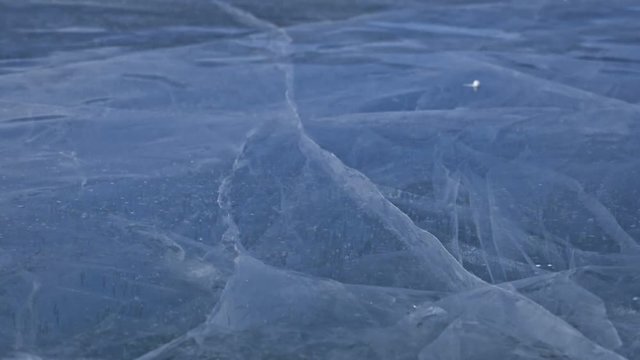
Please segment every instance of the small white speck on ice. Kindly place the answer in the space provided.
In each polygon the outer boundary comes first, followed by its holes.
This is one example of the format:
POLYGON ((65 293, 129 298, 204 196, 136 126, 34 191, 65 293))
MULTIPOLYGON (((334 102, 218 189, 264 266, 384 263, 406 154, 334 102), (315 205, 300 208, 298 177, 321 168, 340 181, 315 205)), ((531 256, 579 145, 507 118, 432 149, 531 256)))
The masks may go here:
POLYGON ((478 80, 474 80, 473 82, 466 84, 464 84, 464 86, 473 88, 474 91, 477 91, 480 86, 480 81, 478 80))

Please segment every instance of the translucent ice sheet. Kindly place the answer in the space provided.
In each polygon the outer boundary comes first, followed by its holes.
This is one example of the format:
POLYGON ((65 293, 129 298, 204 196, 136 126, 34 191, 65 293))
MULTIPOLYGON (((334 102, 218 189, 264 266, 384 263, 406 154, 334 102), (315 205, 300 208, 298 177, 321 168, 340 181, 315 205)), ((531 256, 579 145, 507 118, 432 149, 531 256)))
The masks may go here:
POLYGON ((640 360, 640 6, 633 0, 500 1, 282 0, 145 0, 0 0, 0 359, 371 359, 482 360, 509 359, 640 360))

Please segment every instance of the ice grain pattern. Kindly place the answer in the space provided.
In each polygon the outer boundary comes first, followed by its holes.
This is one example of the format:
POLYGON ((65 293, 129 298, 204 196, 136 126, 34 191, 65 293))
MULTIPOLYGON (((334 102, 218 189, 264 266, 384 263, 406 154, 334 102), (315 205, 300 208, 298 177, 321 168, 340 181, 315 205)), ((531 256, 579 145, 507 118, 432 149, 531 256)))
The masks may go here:
POLYGON ((640 359, 640 124, 640 51, 636 39, 640 9, 633 1, 500 2, 468 1, 203 1, 0 1, 0 267, 0 357, 10 359, 431 359, 438 360, 541 359, 640 359), (463 86, 477 79, 482 83, 476 90, 463 86))

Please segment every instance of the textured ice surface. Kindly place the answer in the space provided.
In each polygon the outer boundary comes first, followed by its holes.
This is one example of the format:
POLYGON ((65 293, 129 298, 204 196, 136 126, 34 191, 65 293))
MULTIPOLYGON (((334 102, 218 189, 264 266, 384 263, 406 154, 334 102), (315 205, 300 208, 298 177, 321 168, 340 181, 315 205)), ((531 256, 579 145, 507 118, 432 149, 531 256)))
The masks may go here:
POLYGON ((640 7, 634 0, 423 1, 89 0, 0 0, 0 359, 410 359, 433 360, 556 359, 640 359, 640 49, 640 7), (463 85, 480 80, 477 90, 463 85))

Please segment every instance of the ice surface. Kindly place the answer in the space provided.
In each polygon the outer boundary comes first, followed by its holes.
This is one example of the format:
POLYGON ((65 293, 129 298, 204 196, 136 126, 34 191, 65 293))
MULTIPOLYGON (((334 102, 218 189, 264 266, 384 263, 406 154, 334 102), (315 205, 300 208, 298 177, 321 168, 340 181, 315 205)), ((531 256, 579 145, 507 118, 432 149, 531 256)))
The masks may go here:
POLYGON ((640 8, 633 0, 600 1, 409 1, 105 0, 0 0, 0 358, 13 359, 476 359, 640 359, 640 50, 638 43, 640 8), (477 90, 463 85, 479 80, 477 90))
POLYGON ((461 294, 442 300, 442 307, 455 318, 437 338, 421 351, 419 359, 489 359, 493 358, 526 359, 556 358, 561 359, 624 359, 619 355, 599 347, 587 339, 580 333, 534 303, 497 288, 486 288, 474 292, 461 294))
POLYGON ((622 344, 615 327, 607 317, 607 311, 602 300, 573 281, 571 273, 556 273, 520 280, 513 284, 517 291, 538 303, 552 313, 566 321, 586 336, 603 346, 609 348, 619 348, 622 344))
POLYGON ((229 180, 231 185, 226 189, 231 215, 239 229, 239 242, 250 254, 273 265, 351 283, 435 290, 457 290, 479 284, 478 280, 462 268, 433 235, 415 226, 409 218, 384 198, 373 184, 362 175, 344 166, 337 158, 321 149, 297 129, 292 127, 280 132, 274 124, 257 132, 248 140, 229 180))

